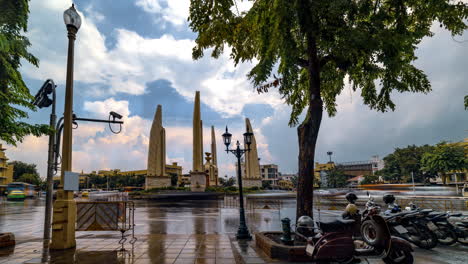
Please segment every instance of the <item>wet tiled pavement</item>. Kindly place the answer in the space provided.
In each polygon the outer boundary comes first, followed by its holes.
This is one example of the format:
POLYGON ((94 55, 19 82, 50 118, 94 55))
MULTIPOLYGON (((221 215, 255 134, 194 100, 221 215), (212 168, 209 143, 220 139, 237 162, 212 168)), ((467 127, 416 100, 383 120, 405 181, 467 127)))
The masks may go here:
MULTIPOLYGON (((54 251, 43 250, 42 235, 44 206, 42 200, 37 199, 20 202, 10 202, 0 201, 0 232, 11 232, 15 234, 17 243, 15 247, 0 249, 0 264, 11 263, 95 263, 99 264, 128 263, 218 263, 227 264, 236 263, 233 250, 244 252, 238 256, 237 263, 280 263, 264 256, 251 246, 241 248, 237 241, 229 242, 237 230, 239 222, 238 210, 234 207, 227 206, 220 201, 194 201, 157 203, 153 202, 140 202, 136 203, 135 220, 136 224, 135 235, 138 239, 133 247, 126 241, 125 246, 126 251, 121 251, 119 243, 120 237, 119 232, 76 232, 77 248, 72 250, 54 251), (246 261, 240 262, 240 257, 246 261)), ((281 230, 280 219, 287 216, 293 218, 295 204, 285 200, 281 208, 263 209, 265 205, 261 203, 246 212, 247 222, 251 232, 271 230, 281 230)), ((415 263, 424 263, 428 264, 437 263, 468 263, 468 248, 461 245, 439 246, 432 250, 422 250, 415 248, 415 263)), ((322 211, 319 217, 323 219, 341 213, 336 211, 322 211)), ((369 260, 369 263, 382 263, 382 260, 369 260)))
POLYGON ((122 251, 117 237, 109 238, 102 238, 99 236, 77 239, 77 249, 54 251, 43 251, 42 246, 42 242, 25 242, 10 248, 0 249, 0 264, 21 263, 29 264, 38 263, 55 263, 53 264, 80 263, 86 264, 93 263, 100 263, 105 264, 118 263, 127 264, 125 263, 140 264, 150 263, 193 264, 212 264, 216 263, 229 264, 236 264, 229 239, 227 235, 208 234, 206 235, 172 235, 158 234, 156 235, 139 236, 137 241, 132 245, 126 242, 122 251))

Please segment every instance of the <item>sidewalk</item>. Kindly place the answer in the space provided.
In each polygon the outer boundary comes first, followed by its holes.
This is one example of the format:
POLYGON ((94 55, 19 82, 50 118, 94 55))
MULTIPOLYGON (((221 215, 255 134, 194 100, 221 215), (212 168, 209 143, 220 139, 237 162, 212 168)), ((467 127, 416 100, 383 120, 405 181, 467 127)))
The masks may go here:
POLYGON ((108 264, 119 263, 124 264, 129 263, 136 264, 157 263, 163 264, 167 263, 176 264, 213 264, 217 263, 228 264, 236 264, 232 250, 230 241, 227 235, 208 234, 206 235, 181 235, 158 234, 154 235, 139 236, 134 246, 126 242, 125 247, 126 251, 120 251, 121 248, 118 236, 108 237, 108 235, 103 236, 95 235, 77 238, 77 245, 76 249, 49 252, 43 249, 42 241, 32 241, 21 243, 13 247, 0 249, 0 264, 12 264, 23 263, 27 264, 48 263, 66 264, 71 263, 89 264, 93 263, 104 264, 108 264))

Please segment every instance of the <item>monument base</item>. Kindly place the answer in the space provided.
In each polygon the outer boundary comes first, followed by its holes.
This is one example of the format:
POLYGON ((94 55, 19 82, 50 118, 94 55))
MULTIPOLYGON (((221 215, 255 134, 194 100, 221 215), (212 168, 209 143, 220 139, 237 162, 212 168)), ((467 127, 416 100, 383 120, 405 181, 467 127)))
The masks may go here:
POLYGON ((260 189, 262 186, 262 180, 260 179, 242 179, 243 188, 259 187, 260 189))
POLYGON ((145 190, 146 190, 154 188, 168 187, 171 186, 171 178, 168 176, 147 176, 145 180, 145 190))
POLYGON ((207 175, 205 172, 192 172, 191 170, 190 175, 190 181, 191 185, 190 185, 192 193, 193 192, 204 192, 206 187, 206 183, 207 175))

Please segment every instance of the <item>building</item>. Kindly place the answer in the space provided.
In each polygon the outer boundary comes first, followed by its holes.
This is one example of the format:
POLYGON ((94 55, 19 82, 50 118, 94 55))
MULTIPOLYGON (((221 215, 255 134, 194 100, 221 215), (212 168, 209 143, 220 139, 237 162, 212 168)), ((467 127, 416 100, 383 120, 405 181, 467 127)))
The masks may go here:
POLYGON ((274 164, 266 164, 264 165, 260 165, 260 172, 262 177, 262 181, 268 182, 269 184, 273 185, 277 185, 280 179, 279 177, 280 175, 278 171, 278 165, 274 164))
POLYGON ((297 177, 297 174, 281 174, 280 179, 280 180, 289 181, 291 182, 292 180, 292 178, 297 177))
POLYGON ((182 176, 178 178, 178 186, 180 186, 185 187, 185 186, 189 187, 191 182, 191 178, 190 174, 182 174, 182 176))
POLYGON ((327 172, 335 168, 335 163, 331 162, 326 163, 322 164, 316 162, 314 168, 314 178, 315 182, 314 187, 327 186, 328 186, 328 181, 327 172))
POLYGON ((14 166, 7 163, 8 159, 6 156, 5 152, 4 152, 6 149, 2 147, 2 144, 0 144, 0 185, 6 185, 12 182, 13 182, 13 172, 14 166))
MULTIPOLYGON (((111 170, 103 170, 93 171, 90 173, 84 173, 83 170, 80 174, 80 184, 86 184, 87 177, 96 175, 102 177, 112 177, 117 175, 132 176, 147 176, 147 170, 140 170, 122 171, 119 169, 113 169, 111 170)), ((165 172, 169 175, 177 175, 178 181, 180 183, 182 176, 182 168, 176 161, 171 164, 166 164, 165 168, 165 172)), ((60 176, 55 176, 53 181, 60 181, 60 176)))
POLYGON ((384 161, 377 156, 373 156, 371 160, 363 161, 359 161, 345 162, 337 163, 336 166, 339 169, 343 170, 346 175, 351 176, 370 175, 374 175, 375 172, 384 168, 384 161))
POLYGON ((359 176, 354 177, 347 180, 348 184, 348 186, 356 186, 360 185, 363 180, 364 180, 364 176, 363 175, 359 175, 359 176))

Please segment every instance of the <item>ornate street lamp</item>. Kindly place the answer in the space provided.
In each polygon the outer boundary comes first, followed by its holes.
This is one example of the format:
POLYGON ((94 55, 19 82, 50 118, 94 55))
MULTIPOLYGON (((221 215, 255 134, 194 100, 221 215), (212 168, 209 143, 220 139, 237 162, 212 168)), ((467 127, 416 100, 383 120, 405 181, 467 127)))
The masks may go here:
POLYGON ((226 146, 226 153, 232 152, 237 158, 238 181, 239 185, 239 193, 240 211, 239 209, 240 217, 240 222, 236 237, 238 239, 251 239, 251 236, 249 232, 246 224, 244 207, 243 192, 242 186, 241 165, 241 158, 243 154, 250 150, 250 146, 252 142, 253 133, 248 130, 244 134, 244 142, 247 146, 247 149, 241 149, 239 141, 237 141, 236 145, 236 149, 229 149, 229 146, 231 143, 232 134, 229 133, 226 125, 226 132, 222 135, 224 143, 226 146))
POLYGON ((68 55, 67 62, 66 85, 64 115, 64 125, 62 153, 61 179, 57 195, 57 199, 54 205, 54 209, 53 222, 59 224, 61 228, 53 229, 52 238, 51 249, 64 249, 71 248, 76 246, 75 233, 76 211, 76 204, 73 197, 73 191, 69 191, 63 190, 64 184, 65 172, 71 171, 72 167, 72 152, 73 96, 73 84, 74 42, 76 38, 76 34, 81 26, 81 19, 73 4, 72 6, 64 12, 63 16, 68 34, 68 55))

